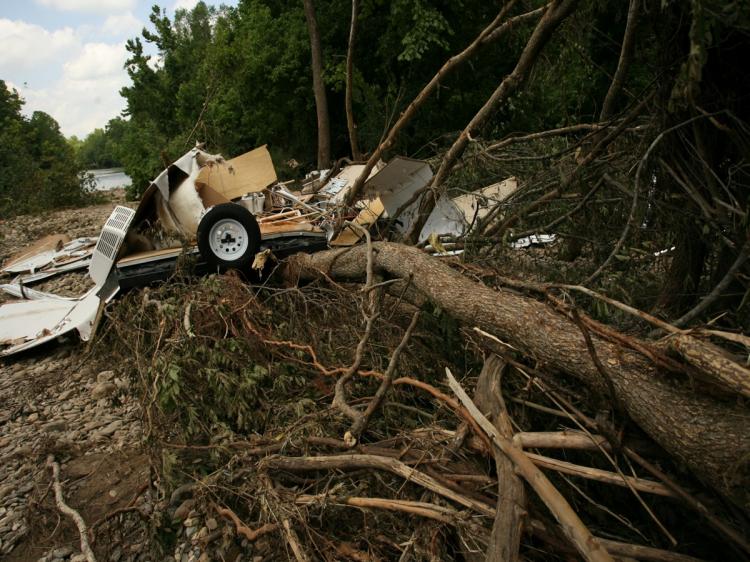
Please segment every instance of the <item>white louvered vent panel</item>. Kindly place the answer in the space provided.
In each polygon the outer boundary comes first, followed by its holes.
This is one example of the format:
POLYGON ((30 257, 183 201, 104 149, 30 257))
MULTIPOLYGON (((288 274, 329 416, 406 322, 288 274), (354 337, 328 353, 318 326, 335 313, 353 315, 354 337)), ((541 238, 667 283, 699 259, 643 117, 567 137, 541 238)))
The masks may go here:
POLYGON ((107 278, 124 239, 130 224, 136 212, 128 207, 117 206, 105 223, 101 233, 89 267, 89 275, 98 287, 103 285, 107 278))

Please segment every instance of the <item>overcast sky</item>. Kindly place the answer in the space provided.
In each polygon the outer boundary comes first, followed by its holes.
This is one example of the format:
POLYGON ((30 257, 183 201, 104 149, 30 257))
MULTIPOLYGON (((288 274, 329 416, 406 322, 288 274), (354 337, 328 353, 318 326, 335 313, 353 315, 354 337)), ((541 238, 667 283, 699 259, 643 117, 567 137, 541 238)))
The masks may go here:
MULTIPOLYGON (((104 126, 109 119, 118 115, 125 106, 118 92, 129 80, 123 66, 127 58, 125 41, 138 35, 147 23, 152 4, 157 4, 167 8, 171 18, 176 8, 192 8, 199 0, 0 0, 0 44, 4 48, 0 60, 0 78, 18 90, 26 102, 24 112, 30 115, 35 110, 45 111, 57 120, 66 136, 76 135, 82 138, 95 128, 104 126)), ((236 0, 205 0, 209 4, 236 4, 236 0)))

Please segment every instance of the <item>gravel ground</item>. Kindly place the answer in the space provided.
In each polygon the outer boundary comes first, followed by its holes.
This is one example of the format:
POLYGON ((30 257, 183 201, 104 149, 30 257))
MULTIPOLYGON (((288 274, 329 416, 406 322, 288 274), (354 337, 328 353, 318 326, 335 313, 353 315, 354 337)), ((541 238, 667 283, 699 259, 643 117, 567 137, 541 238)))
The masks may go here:
MULTIPOLYGON (((107 533, 107 542, 96 547, 103 560, 149 560, 146 528, 137 517, 128 516, 137 510, 147 516, 152 510, 148 463, 141 451, 142 434, 139 405, 130 388, 130 383, 115 370, 106 369, 106 359, 89 355, 82 343, 70 337, 66 343, 46 345, 15 358, 0 360, 0 555, 3 560, 67 560, 81 556, 77 532, 70 522, 56 510, 50 485, 51 475, 46 463, 50 454, 60 463, 66 503, 79 510, 90 526, 103 516, 126 505, 135 509, 100 525, 107 533), (133 499, 138 487, 145 489, 133 499)), ((53 233, 65 233, 72 237, 96 236, 115 204, 122 202, 122 193, 113 193, 106 204, 80 209, 64 210, 39 216, 22 216, 0 222, 0 261, 42 236, 53 233)), ((33 288, 68 296, 81 295, 93 285, 84 271, 51 278, 33 288)))
MULTIPOLYGON (((12 358, 0 359, 0 559, 15 562, 82 560, 79 534, 71 519, 61 514, 55 503, 47 459, 51 454, 60 464, 64 501, 79 512, 92 532, 97 561, 128 562, 144 561, 205 562, 216 560, 257 562, 268 560, 273 548, 262 539, 252 544, 237 538, 233 525, 201 509, 189 490, 166 497, 158 497, 145 448, 139 400, 128 375, 109 363, 98 347, 95 354, 75 336, 66 336, 62 342, 53 342, 12 358), (167 532, 172 535, 171 555, 157 557, 151 522, 162 514, 172 523, 167 532)), ((123 204, 122 193, 113 193, 106 204, 36 216, 22 216, 0 222, 0 262, 41 237, 52 233, 66 233, 71 237, 96 236, 115 204, 123 204)), ((36 289, 66 296, 80 296, 93 286, 85 271, 62 275, 34 285, 36 289)), ((0 304, 13 298, 0 293, 0 304)))

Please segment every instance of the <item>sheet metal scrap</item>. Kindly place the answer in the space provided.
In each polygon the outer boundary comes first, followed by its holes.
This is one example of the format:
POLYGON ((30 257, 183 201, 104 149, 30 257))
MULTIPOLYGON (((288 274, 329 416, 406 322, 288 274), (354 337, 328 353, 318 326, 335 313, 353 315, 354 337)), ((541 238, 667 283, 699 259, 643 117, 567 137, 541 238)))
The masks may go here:
POLYGON ((88 265, 98 238, 79 238, 72 240, 65 235, 55 234, 44 237, 7 260, 0 272, 7 274, 21 274, 19 280, 26 284, 35 282, 66 272, 85 269, 88 265))
POLYGON ((43 344, 69 332, 76 330, 83 341, 87 341, 92 333, 100 302, 96 287, 78 299, 65 299, 56 295, 37 293, 32 300, 26 300, 8 303, 0 307, 0 356, 8 356, 43 344))

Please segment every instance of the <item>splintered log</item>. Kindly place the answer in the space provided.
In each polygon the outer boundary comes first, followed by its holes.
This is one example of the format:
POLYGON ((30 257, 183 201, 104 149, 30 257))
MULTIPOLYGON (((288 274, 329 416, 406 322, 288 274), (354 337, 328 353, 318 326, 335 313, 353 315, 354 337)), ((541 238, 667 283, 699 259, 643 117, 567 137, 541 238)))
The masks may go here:
MULTIPOLYGON (((490 541, 488 545, 485 562, 507 561, 512 562, 519 560, 519 549, 526 507, 525 493, 523 483, 516 473, 513 462, 497 449, 494 454, 497 471, 498 489, 497 508, 490 541)), ((475 394, 475 403, 482 413, 491 417, 495 428, 501 436, 513 442, 513 427, 505 405, 501 389, 502 374, 507 365, 495 355, 490 355, 486 360, 477 382, 475 394)))
MULTIPOLYGON (((592 333, 590 337, 598 358, 606 368, 618 400, 632 419, 658 443, 696 475, 746 511, 750 506, 750 411, 734 401, 725 401, 694 390, 687 379, 663 372, 642 354, 592 333)), ((386 279, 400 278, 409 281, 411 287, 461 323, 490 332, 545 367, 546 371, 567 373, 605 393, 601 372, 588 352, 582 331, 572 320, 541 302, 507 289, 493 289, 465 277, 438 259, 429 256, 413 247, 384 242, 373 244, 374 255, 373 268, 386 279)), ((285 273, 292 280, 311 280, 326 275, 337 280, 363 280, 366 272, 367 247, 363 246, 309 254, 298 254, 289 258, 285 273)))

